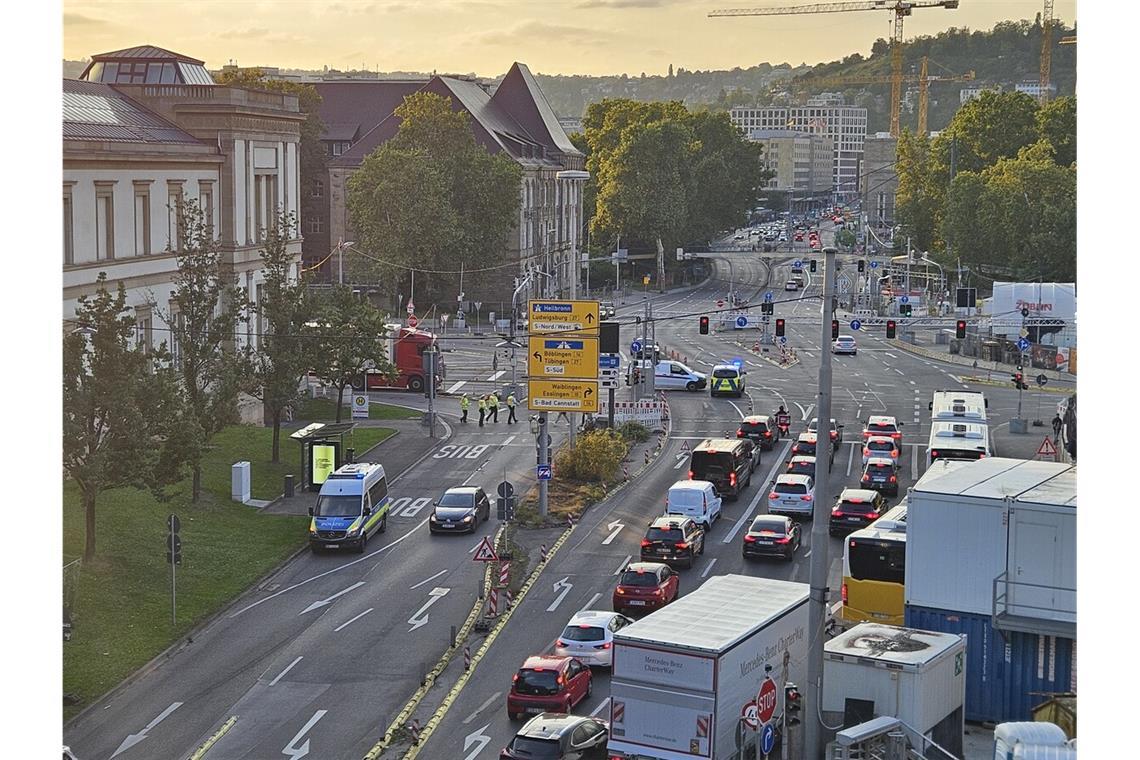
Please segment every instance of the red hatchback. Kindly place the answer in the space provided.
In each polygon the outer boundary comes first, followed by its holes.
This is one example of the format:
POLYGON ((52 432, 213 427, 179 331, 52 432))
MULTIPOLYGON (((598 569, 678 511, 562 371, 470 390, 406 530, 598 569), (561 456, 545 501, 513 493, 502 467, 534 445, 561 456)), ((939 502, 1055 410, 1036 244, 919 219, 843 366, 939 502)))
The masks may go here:
POLYGON ((592 674, 589 668, 575 657, 540 656, 529 656, 513 678, 511 689, 507 697, 507 716, 512 720, 520 719, 523 715, 550 712, 570 713, 573 707, 592 693, 592 674))
POLYGON ((623 572, 613 593, 613 609, 624 614, 635 614, 656 610, 675 600, 679 590, 679 576, 667 564, 652 562, 633 562, 623 572))

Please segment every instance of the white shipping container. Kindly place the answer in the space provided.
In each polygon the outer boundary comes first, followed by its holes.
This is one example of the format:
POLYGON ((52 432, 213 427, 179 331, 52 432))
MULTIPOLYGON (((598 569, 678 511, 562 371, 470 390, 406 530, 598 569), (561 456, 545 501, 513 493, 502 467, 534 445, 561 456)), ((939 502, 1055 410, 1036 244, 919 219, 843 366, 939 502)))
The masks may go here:
POLYGON ((842 718, 849 698, 873 703, 874 717, 896 717, 924 735, 931 736, 942 723, 935 741, 950 750, 960 750, 964 723, 966 640, 964 636, 863 622, 825 643, 823 708, 827 724, 842 718))

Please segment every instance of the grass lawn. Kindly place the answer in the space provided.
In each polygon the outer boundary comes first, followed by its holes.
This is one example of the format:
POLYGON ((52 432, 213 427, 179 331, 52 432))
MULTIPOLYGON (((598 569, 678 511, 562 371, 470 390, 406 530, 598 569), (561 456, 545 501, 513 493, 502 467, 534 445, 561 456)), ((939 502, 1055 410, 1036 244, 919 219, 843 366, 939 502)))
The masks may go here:
MULTIPOLYGON (((203 468, 203 495, 198 505, 189 503, 189 480, 185 481, 169 503, 158 503, 149 492, 126 488, 101 493, 96 504, 96 559, 82 565, 74 611, 72 640, 63 645, 64 693, 78 694, 79 704, 64 707, 65 720, 99 697, 236 596, 306 542, 307 517, 262 514, 229 500, 230 464, 243 459, 251 461, 253 498, 272 499, 281 493, 284 473, 300 474, 296 446, 282 429, 282 464, 269 464, 272 429, 237 425, 216 436, 203 468), (170 625, 170 569, 165 560, 166 517, 173 512, 180 516, 183 563, 178 567, 178 624, 170 625)), ((71 481, 63 486, 64 562, 83 555, 85 524, 79 490, 71 481)), ((385 428, 361 428, 345 441, 361 453, 394 432, 385 428)))
MULTIPOLYGON (((315 421, 330 421, 335 420, 335 402, 331 399, 323 398, 305 400, 301 405, 296 415, 296 420, 315 421)), ((369 407, 369 419, 419 419, 423 412, 398 406, 372 403, 369 407)), ((351 421, 350 403, 345 403, 341 421, 351 421)), ((349 394, 346 390, 345 398, 349 400, 349 394)))

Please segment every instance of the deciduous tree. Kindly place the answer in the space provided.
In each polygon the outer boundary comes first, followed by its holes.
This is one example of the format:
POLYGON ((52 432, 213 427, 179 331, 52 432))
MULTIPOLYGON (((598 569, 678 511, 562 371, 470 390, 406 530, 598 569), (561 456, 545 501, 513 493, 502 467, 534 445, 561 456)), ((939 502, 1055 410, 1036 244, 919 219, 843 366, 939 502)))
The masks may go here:
POLYGON ((371 303, 351 291, 350 287, 334 287, 332 292, 318 301, 313 320, 306 327, 306 333, 313 347, 314 371, 321 379, 337 387, 336 421, 340 423, 344 389, 367 370, 383 373, 394 379, 396 369, 386 358, 387 329, 382 315, 371 303))

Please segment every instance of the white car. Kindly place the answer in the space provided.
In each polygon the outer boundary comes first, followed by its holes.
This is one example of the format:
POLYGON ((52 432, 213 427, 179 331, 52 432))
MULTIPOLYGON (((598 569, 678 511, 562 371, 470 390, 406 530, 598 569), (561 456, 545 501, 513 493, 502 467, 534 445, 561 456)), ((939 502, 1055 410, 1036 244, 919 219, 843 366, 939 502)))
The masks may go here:
POLYGON ((780 514, 803 519, 811 519, 814 507, 814 481, 811 476, 796 474, 782 474, 777 477, 769 494, 768 510, 769 514, 780 514))
POLYGON ((901 456, 901 443, 890 436, 873 435, 865 439, 862 455, 862 463, 865 467, 871 458, 884 458, 891 459, 897 464, 901 456))
POLYGON ((613 655, 613 633, 634 621, 615 611, 584 610, 576 613, 568 622, 555 644, 554 651, 555 656, 573 656, 588 665, 612 667, 613 655))
POLYGON ((785 291, 797 291, 799 286, 794 280, 788 280, 785 285, 785 291))
POLYGON ((845 335, 840 335, 833 343, 831 350, 833 354, 848 354, 854 356, 857 352, 856 342, 853 336, 845 335))

